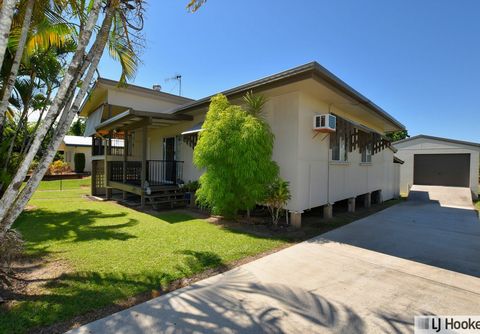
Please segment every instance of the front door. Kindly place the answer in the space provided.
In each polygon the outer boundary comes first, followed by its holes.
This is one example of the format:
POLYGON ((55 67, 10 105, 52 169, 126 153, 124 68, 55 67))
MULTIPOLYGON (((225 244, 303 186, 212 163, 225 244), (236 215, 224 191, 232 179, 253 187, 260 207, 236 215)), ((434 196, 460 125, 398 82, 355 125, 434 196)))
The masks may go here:
POLYGON ((176 173, 175 150, 175 137, 164 138, 164 167, 165 183, 176 183, 176 173))

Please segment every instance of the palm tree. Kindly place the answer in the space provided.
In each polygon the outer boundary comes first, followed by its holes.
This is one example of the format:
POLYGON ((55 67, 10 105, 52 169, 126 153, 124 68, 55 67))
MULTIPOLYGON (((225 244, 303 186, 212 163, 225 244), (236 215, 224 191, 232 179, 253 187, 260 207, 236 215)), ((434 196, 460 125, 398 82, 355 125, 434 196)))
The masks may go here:
POLYGON ((31 20, 33 12, 33 8, 35 4, 35 0, 27 0, 23 22, 21 29, 20 39, 18 45, 8 79, 4 84, 3 93, 2 99, 0 103, 0 135, 2 131, 5 114, 8 107, 8 103, 13 89, 20 65, 20 64, 28 34, 28 30, 30 29, 31 20))
MULTIPOLYGON (((96 71, 105 46, 108 39, 110 52, 119 59, 123 69, 122 78, 126 79, 134 75, 138 59, 135 52, 140 46, 135 38, 136 33, 143 28, 143 0, 91 0, 88 5, 83 1, 72 1, 82 4, 81 8, 77 8, 79 13, 87 13, 84 15, 80 15, 78 45, 54 99, 43 121, 36 132, 35 137, 13 179, 0 200, 0 243, 4 240, 13 223, 23 209, 37 187, 52 160, 61 141, 68 130, 72 121, 76 114, 96 71), (40 144, 58 117, 59 119, 48 146, 37 167, 24 188, 20 191, 21 186, 35 155, 39 152, 40 144), (105 1, 105 14, 99 31, 92 46, 87 54, 85 54, 86 47, 89 43, 98 17, 102 2, 105 1), (77 86, 81 80, 81 84, 76 96, 77 86), (114 21, 115 27, 111 30, 114 21)), ((192 0, 187 7, 191 12, 196 11, 206 0, 192 0)))
POLYGON ((263 109, 265 105, 268 101, 263 95, 256 95, 252 93, 254 92, 247 92, 247 93, 243 98, 245 104, 245 108, 247 112, 253 116, 258 117, 263 111, 263 109))
POLYGON ((65 42, 67 38, 71 38, 72 31, 63 19, 58 19, 55 15, 51 15, 52 11, 52 2, 43 0, 38 1, 32 0, 27 0, 23 5, 18 16, 24 18, 20 29, 13 29, 9 41, 9 45, 16 50, 8 78, 4 83, 3 94, 0 104, 0 136, 2 133, 2 126, 4 121, 5 113, 8 107, 9 99, 13 90, 20 66, 22 58, 26 56, 31 56, 35 50, 52 46, 60 46, 65 42))
MULTIPOLYGON (((0 239, 1 241, 13 223, 20 214, 40 182, 53 159, 58 147, 69 129, 70 125, 77 113, 81 103, 85 96, 89 86, 93 78, 104 49, 108 40, 110 30, 116 8, 115 9, 113 1, 111 5, 107 8, 103 22, 96 39, 91 49, 93 52, 89 53, 92 57, 86 74, 80 89, 71 106, 67 105, 61 116, 59 123, 55 131, 46 153, 42 158, 15 202, 0 222, 0 239)), ((80 73, 81 78, 84 73, 80 73)))
MULTIPOLYGON (((30 148, 24 158, 14 177, 0 200, 0 221, 4 219, 8 209, 10 209, 16 198, 23 181, 27 174, 31 164, 39 149, 42 142, 48 131, 58 115, 59 109, 64 100, 68 100, 69 96, 66 95, 69 89, 72 84, 76 85, 76 81, 74 80, 82 66, 86 47, 89 43, 98 18, 102 2, 102 0, 93 0, 87 19, 80 33, 76 51, 72 58, 71 62, 54 99, 43 122, 39 127, 30 148)), ((9 227, 5 228, 3 222, 0 232, 0 240, 2 240, 9 227)))
POLYGON ((3 0, 1 4, 2 5, 0 13, 0 64, 2 64, 6 50, 10 31, 11 27, 14 9, 18 0, 3 0))

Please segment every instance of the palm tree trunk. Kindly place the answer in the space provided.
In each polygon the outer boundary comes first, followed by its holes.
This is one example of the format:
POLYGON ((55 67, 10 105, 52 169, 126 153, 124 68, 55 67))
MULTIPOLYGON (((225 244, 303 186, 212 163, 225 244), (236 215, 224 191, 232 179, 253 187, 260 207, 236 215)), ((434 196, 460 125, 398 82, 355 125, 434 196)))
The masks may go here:
MULTIPOLYGON (((36 75, 34 71, 31 75, 31 82, 29 86, 29 90, 23 101, 23 110, 17 127, 8 151, 6 159, 4 163, 4 170, 7 170, 8 165, 15 145, 15 141, 20 132, 23 128, 27 128, 28 117, 28 113, 35 83, 36 75)), ((23 142, 26 140, 24 138, 23 142)))
POLYGON ((53 137, 44 155, 24 188, 19 195, 16 201, 8 211, 4 219, 0 223, 0 243, 6 233, 21 213, 35 191, 52 161, 61 142, 68 131, 73 120, 86 94, 95 73, 108 39, 108 35, 111 27, 114 8, 109 8, 106 13, 104 21, 98 35, 97 39, 92 47, 94 50, 92 59, 86 75, 79 91, 71 107, 66 109, 61 116, 61 120, 58 125, 53 137))
MULTIPOLYGON (((24 152, 28 150, 30 146, 33 139, 33 136, 28 135, 24 137, 24 142, 22 143, 22 147, 20 151, 20 155, 23 156, 24 152)), ((41 110, 39 117, 33 129, 32 134, 35 134, 42 120, 44 114, 47 108, 47 107, 46 103, 41 110)), ((51 88, 48 88, 47 91, 45 100, 48 101, 50 100, 51 92, 51 88)))
POLYGON ((17 136, 19 133, 22 127, 22 124, 25 120, 25 109, 21 116, 17 127, 14 134, 13 135, 12 140, 10 144, 4 164, 3 169, 6 171, 11 157, 17 136))
MULTIPOLYGON (((33 10, 35 4, 35 0, 28 0, 25 10, 25 14, 21 30, 21 33, 17 48, 11 69, 9 75, 8 79, 4 87, 4 89, 1 103, 0 104, 0 124, 2 124, 5 116, 6 111, 8 107, 10 97, 15 84, 16 79, 22 58, 25 45, 27 40, 28 34, 30 27, 33 10)), ((0 125, 0 134, 4 133, 3 132, 3 127, 4 126, 0 125)))
POLYGON ((0 200, 0 222, 4 219, 7 211, 11 206, 17 197, 19 190, 27 174, 31 164, 38 151, 43 140, 46 135, 48 130, 55 120, 60 106, 65 99, 70 85, 78 72, 83 60, 86 47, 90 40, 99 15, 102 0, 94 0, 88 16, 85 28, 80 36, 77 46, 77 49, 71 61, 68 69, 57 92, 56 96, 46 116, 44 121, 38 129, 31 146, 24 158, 13 179, 0 200))
MULTIPOLYGON (((6 50, 13 17, 15 7, 18 0, 3 0, 3 1, 0 13, 0 67, 3 63, 4 57, 6 50)), ((0 124, 4 121, 0 118, 0 124)))

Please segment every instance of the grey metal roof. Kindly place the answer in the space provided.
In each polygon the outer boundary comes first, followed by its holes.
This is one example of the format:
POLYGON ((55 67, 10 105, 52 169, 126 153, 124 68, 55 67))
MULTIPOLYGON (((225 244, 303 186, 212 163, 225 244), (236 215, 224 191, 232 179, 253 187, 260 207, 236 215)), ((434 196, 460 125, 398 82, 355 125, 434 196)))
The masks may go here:
POLYGON ((200 122, 189 129, 181 133, 181 135, 191 134, 200 132, 201 131, 202 131, 203 122, 200 122))
MULTIPOLYGON (((223 94, 228 97, 240 96, 249 91, 262 90, 279 86, 294 82, 312 78, 327 84, 339 90, 350 97, 354 99, 360 104, 375 112, 380 116, 393 124, 400 129, 405 129, 405 126, 388 113, 351 87, 325 68, 316 62, 311 62, 258 80, 221 92, 223 94)), ((188 111, 192 109, 205 106, 209 104, 213 95, 198 100, 172 109, 172 113, 180 113, 188 111)))
POLYGON ((127 83, 124 85, 122 85, 117 81, 110 79, 99 77, 95 83, 95 84, 100 83, 111 86, 122 88, 130 89, 161 97, 165 97, 173 99, 180 101, 187 102, 194 101, 194 100, 186 97, 165 92, 160 90, 160 91, 149 88, 127 83))
POLYGON ((411 137, 401 140, 394 142, 393 145, 394 145, 422 138, 435 140, 448 142, 458 144, 472 146, 479 148, 480 148, 480 143, 470 142, 452 139, 427 135, 420 134, 422 135, 420 135, 415 136, 411 137))
POLYGON ((76 136, 66 135, 63 140, 65 145, 68 146, 91 146, 92 144, 92 138, 90 137, 76 136))
POLYGON ((399 158, 395 156, 393 158, 393 162, 396 163, 400 164, 404 164, 404 161, 399 158))
POLYGON ((108 119, 96 126, 96 131, 103 130, 109 130, 117 128, 121 128, 132 125, 136 123, 145 119, 150 119, 153 123, 164 124, 174 124, 180 121, 186 121, 193 120, 193 116, 178 114, 178 115, 135 110, 133 109, 127 109, 127 110, 119 114, 108 119))

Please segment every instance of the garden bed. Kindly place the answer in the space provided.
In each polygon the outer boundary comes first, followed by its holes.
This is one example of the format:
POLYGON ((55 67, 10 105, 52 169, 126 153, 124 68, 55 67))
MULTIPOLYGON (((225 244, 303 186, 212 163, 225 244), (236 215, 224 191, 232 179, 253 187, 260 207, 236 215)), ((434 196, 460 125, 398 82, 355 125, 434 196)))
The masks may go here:
MULTIPOLYGON (((68 172, 70 173, 58 174, 48 175, 44 175, 43 179, 41 180, 46 181, 64 180, 81 179, 90 176, 90 173, 86 172, 82 173, 68 172)), ((25 183, 30 177, 30 175, 27 175, 26 179, 25 177, 25 183)))

